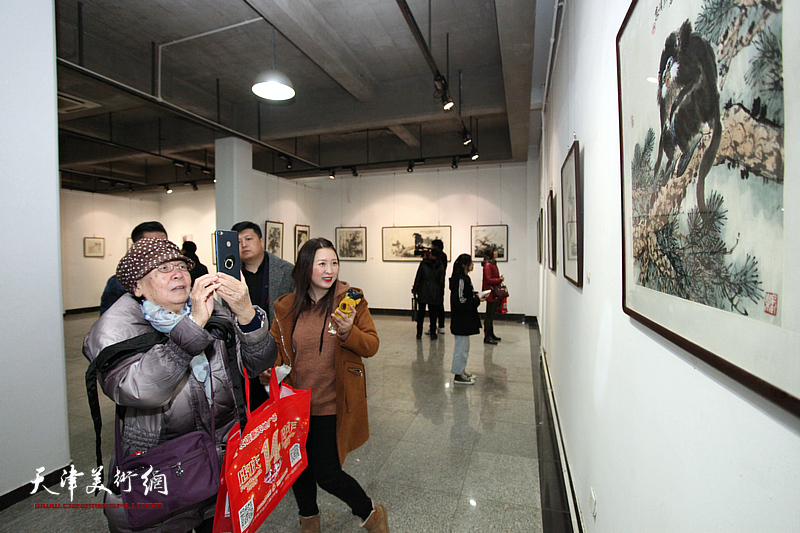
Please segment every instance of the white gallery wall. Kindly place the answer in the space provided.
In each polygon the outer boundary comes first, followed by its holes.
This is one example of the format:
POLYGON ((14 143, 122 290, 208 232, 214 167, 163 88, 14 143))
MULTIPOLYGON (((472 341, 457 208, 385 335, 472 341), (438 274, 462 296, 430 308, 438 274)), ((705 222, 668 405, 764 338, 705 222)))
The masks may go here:
POLYGON ((68 437, 63 324, 61 314, 61 261, 59 249, 59 197, 54 4, 49 0, 32 0, 28 2, 0 2, 0 68, 3 74, 0 78, 0 178, 4 190, 0 198, 0 222, 5 234, 3 250, 0 254, 0 321, 0 363, 4 371, 0 374, 0 496, 12 491, 34 480, 37 468, 43 468, 42 475, 59 472, 70 463, 68 437))
MULTIPOLYGON (((579 290, 562 275, 560 254, 557 272, 543 270, 543 338, 569 465, 586 532, 798 531, 800 513, 800 422, 622 313, 621 202, 615 38, 629 6, 629 1, 573 0, 566 3, 564 23, 546 109, 542 157, 542 199, 553 188, 558 194, 558 241, 561 254, 560 169, 575 134, 580 142, 584 187, 585 236, 584 288, 579 290), (590 512, 590 491, 596 494, 596 518, 590 512)), ((798 195, 797 161, 800 85, 797 62, 789 59, 798 55, 800 7, 797 2, 783 2, 784 79, 787 123, 795 125, 786 131, 786 195, 798 195)), ((786 213, 786 229, 797 230, 798 215, 786 213)), ((796 250, 790 251, 785 265, 796 265, 800 258, 796 250)), ((783 296, 796 305, 798 293, 783 296)))
MULTIPOLYGON (((342 262, 340 278, 364 289, 372 308, 410 309, 410 292, 418 262, 383 262, 382 257, 382 226, 450 225, 452 229, 451 263, 461 253, 469 253, 471 225, 509 225, 509 260, 498 264, 512 295, 508 301, 510 313, 536 316, 538 296, 538 263, 536 257, 536 213, 530 220, 528 204, 535 205, 538 186, 529 187, 528 164, 512 164, 449 169, 418 169, 414 172, 383 173, 321 180, 289 181, 255 171, 246 178, 246 203, 238 208, 239 218, 252 220, 263 227, 266 220, 284 223, 283 258, 293 263, 295 254, 294 231, 295 224, 310 225, 312 237, 321 236, 333 241, 336 226, 366 226, 368 260, 364 262, 342 262)), ((179 242, 184 235, 191 235, 197 245, 199 258, 211 271, 211 235, 215 228, 215 192, 211 187, 193 191, 187 187, 170 194, 160 193, 114 196, 62 190, 62 238, 64 310, 98 306, 105 282, 113 274, 126 246, 132 227, 145 220, 160 220, 173 240, 179 242), (83 258, 83 237, 105 237, 105 258, 83 258)), ((481 267, 478 262, 472 276, 476 287, 480 285, 481 267)))

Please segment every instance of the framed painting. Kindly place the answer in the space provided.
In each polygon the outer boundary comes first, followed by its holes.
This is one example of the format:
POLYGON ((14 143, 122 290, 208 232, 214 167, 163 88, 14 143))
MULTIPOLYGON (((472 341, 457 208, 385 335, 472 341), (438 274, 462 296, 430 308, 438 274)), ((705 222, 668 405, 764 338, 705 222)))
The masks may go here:
POLYGON ((548 217, 547 231, 548 245, 548 255, 549 267, 551 271, 556 271, 557 265, 557 219, 556 196, 553 190, 550 190, 547 203, 548 217))
POLYGON ((542 237, 543 211, 540 207, 540 211, 537 223, 537 253, 538 263, 542 265, 542 237))
POLYGON ((295 245, 295 260, 297 259, 300 250, 305 242, 309 241, 310 235, 310 226, 306 225, 295 225, 295 235, 294 239, 295 245))
POLYGON ((565 278, 581 289, 583 285, 583 189, 581 179, 579 142, 575 139, 561 168, 562 214, 562 265, 565 278))
POLYGON ((382 261, 419 261, 432 246, 432 240, 441 239, 444 246, 444 251, 450 259, 451 226, 417 226, 401 227, 382 227, 382 261))
POLYGON ((366 249, 367 245, 366 236, 367 227, 337 227, 335 230, 335 243, 340 261, 367 261, 366 249))
POLYGON ((800 209, 800 196, 784 192, 784 176, 798 176, 798 163, 785 157, 786 130, 799 131, 784 108, 782 2, 751 0, 665 2, 660 0, 634 0, 616 37, 622 198, 623 308, 626 314, 767 399, 800 417, 800 365, 796 364, 800 335, 800 324, 787 309, 798 309, 796 282, 786 276, 787 257, 800 245, 796 232, 786 231, 784 216, 800 209))
POLYGON ((83 246, 84 248, 83 253, 84 257, 104 257, 104 238, 88 237, 84 237, 83 242, 83 246))
POLYGON ((507 251, 508 245, 508 225, 476 225, 471 227, 471 236, 472 256, 474 261, 482 261, 485 256, 486 247, 493 246, 497 249, 498 253, 497 261, 508 261, 508 255, 507 251))
POLYGON ((264 234, 266 250, 279 258, 283 258, 283 228, 284 226, 282 222, 271 221, 267 220, 265 223, 265 230, 264 234))

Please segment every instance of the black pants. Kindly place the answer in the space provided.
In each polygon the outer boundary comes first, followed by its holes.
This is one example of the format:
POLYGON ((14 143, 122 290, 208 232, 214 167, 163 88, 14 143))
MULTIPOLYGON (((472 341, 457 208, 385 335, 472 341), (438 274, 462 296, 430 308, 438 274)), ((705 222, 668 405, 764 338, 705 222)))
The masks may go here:
POLYGON ((493 326, 493 320, 498 303, 499 302, 495 302, 487 301, 487 306, 485 315, 484 328, 484 335, 485 339, 491 339, 495 337, 493 326))
POLYGON ((292 488, 301 516, 308 517, 319 514, 319 509, 316 502, 317 486, 345 502, 351 509, 353 514, 364 520, 368 518, 373 509, 371 500, 356 480, 342 470, 339 462, 336 435, 336 416, 310 416, 309 433, 306 445, 306 451, 308 459, 308 466, 294 483, 292 488))
POLYGON ((436 312, 436 304, 427 304, 419 300, 418 304, 417 321, 417 335, 422 335, 423 327, 425 316, 426 306, 428 307, 428 311, 430 323, 430 332, 436 332, 436 321, 437 317, 436 312))
POLYGON ((438 321, 438 327, 444 330, 445 324, 445 309, 443 304, 435 306, 436 314, 438 321))

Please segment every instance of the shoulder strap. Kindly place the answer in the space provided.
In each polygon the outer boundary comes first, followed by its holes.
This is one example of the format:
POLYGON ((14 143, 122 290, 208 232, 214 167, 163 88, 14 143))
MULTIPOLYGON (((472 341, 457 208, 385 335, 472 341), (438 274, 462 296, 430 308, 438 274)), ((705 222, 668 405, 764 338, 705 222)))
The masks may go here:
POLYGON ((241 429, 244 429, 247 422, 247 405, 245 395, 245 379, 241 372, 238 372, 239 368, 236 350, 236 337, 234 325, 228 320, 212 315, 204 328, 216 339, 224 340, 226 345, 228 358, 228 368, 230 376, 241 429))
MULTIPOLYGON (((103 349, 97 357, 91 360, 86 372, 85 377, 88 401, 95 431, 96 443, 96 458, 98 467, 103 466, 101 440, 102 418, 97 387, 97 372, 105 373, 131 355, 144 352, 156 345, 165 343, 168 338, 165 334, 154 331, 114 344, 110 345, 103 349)), ((100 483, 103 483, 103 472, 101 471, 100 483)), ((95 489, 96 494, 100 489, 95 489)))

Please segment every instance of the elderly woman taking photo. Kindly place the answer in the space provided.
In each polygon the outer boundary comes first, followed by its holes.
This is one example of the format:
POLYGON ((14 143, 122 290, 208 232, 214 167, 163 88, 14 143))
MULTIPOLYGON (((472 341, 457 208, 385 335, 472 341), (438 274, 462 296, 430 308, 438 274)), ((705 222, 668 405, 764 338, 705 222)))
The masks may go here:
POLYGON ((375 505, 357 481, 341 469, 347 453, 362 445, 369 438, 365 369, 362 358, 373 356, 378 350, 379 340, 367 303, 360 292, 339 279, 339 258, 333 244, 325 238, 315 238, 306 242, 301 249, 292 273, 296 290, 277 299, 274 305, 275 317, 271 330, 279 349, 277 365, 288 365, 292 368, 286 379, 292 387, 311 391, 311 405, 309 431, 306 447, 308 466, 293 484, 293 492, 299 509, 301 533, 321 532, 320 513, 317 503, 317 485, 346 503, 365 529, 374 533, 389 533, 386 511, 382 505, 375 505), (339 306, 345 298, 345 307, 339 306))
MULTIPOLYGON (((272 366, 277 354, 276 345, 269 332, 265 311, 250 303, 246 283, 224 274, 207 274, 198 278, 192 287, 189 271, 194 264, 175 244, 165 239, 143 238, 132 245, 117 267, 117 277, 127 292, 94 325, 84 341, 84 354, 92 361, 105 350, 121 346, 132 352, 115 366, 99 374, 99 382, 105 394, 125 411, 117 459, 138 455, 191 432, 205 431, 211 435, 221 465, 227 434, 239 418, 233 394, 232 379, 241 379, 240 364, 253 376, 272 366), (205 327, 214 324, 229 332, 227 340, 211 334, 205 327), (227 303, 230 311, 213 300, 216 294, 227 303), (237 366, 231 369, 229 355, 233 356, 237 366)), ((212 531, 215 500, 214 496, 180 510, 135 531, 212 531)), ((110 531, 132 531, 127 510, 105 508, 110 531)), ((105 496, 106 503, 120 503, 120 497, 109 492, 105 496)))

